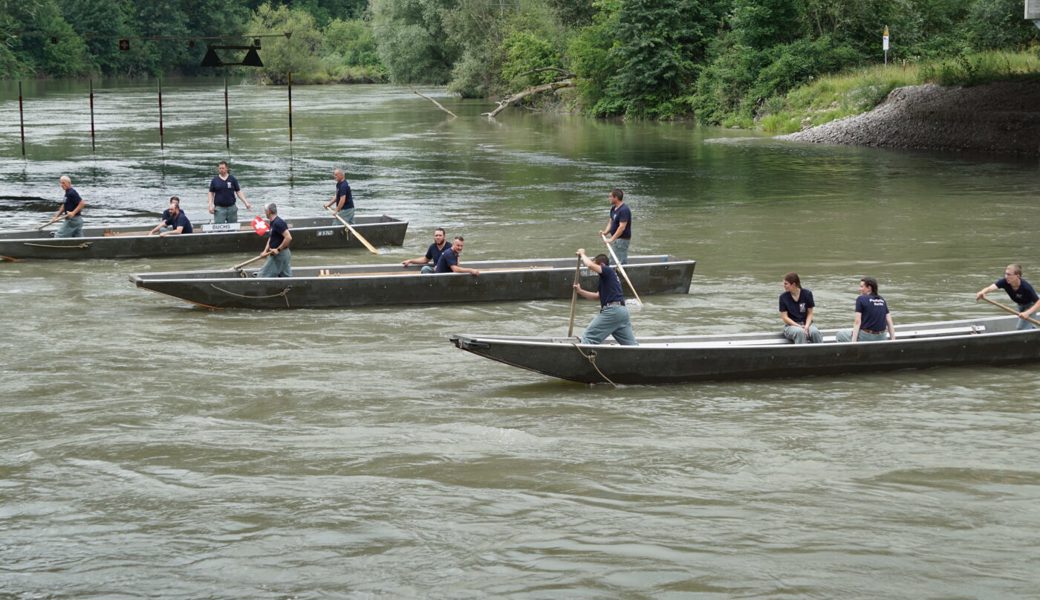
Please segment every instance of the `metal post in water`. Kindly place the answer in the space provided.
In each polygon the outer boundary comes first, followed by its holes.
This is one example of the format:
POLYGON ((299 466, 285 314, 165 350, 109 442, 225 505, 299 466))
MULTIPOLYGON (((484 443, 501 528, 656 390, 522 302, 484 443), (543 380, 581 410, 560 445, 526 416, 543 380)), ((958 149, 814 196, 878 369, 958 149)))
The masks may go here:
POLYGON ((224 83, 225 118, 225 127, 226 149, 230 152, 230 141, 229 112, 228 89, 227 76, 225 72, 224 83))
POLYGON ((289 140, 291 145, 293 139, 293 132, 292 109, 292 72, 288 72, 288 113, 289 135, 289 140))
POLYGON ((164 133, 163 112, 162 97, 161 74, 158 77, 158 98, 159 120, 159 130, 161 151, 164 151, 164 133))
POLYGON ((96 151, 95 130, 94 107, 94 97, 92 79, 89 79, 89 102, 90 110, 91 132, 91 138, 92 152, 96 151))
POLYGON ((24 120, 23 109, 22 82, 20 80, 18 84, 19 94, 19 110, 20 124, 21 146, 21 150, 23 158, 26 156, 25 145, 24 120))

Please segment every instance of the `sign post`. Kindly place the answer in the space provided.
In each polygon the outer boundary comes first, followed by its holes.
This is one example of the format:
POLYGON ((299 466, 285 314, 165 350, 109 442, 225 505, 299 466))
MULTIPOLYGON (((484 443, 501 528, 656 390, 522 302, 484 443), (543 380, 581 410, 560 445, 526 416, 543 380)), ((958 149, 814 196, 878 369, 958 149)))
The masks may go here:
POLYGON ((885 25, 883 33, 883 42, 884 60, 884 64, 887 65, 887 59, 889 48, 889 29, 887 25, 885 25))

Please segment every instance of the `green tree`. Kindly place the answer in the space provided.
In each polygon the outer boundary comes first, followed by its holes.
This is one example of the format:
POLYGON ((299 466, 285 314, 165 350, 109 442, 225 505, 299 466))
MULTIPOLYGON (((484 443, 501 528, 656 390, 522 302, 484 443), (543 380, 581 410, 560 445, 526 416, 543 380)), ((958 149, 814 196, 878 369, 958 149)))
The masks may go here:
POLYGON ((623 0, 620 11, 617 44, 612 50, 620 67, 611 82, 624 102, 625 114, 629 116, 667 118, 683 111, 682 107, 676 102, 696 80, 696 66, 703 58, 714 27, 715 17, 709 4, 700 0, 623 0))
POLYGON ((313 17, 305 11, 282 6, 275 8, 266 3, 258 8, 250 24, 250 31, 291 32, 291 38, 271 38, 264 41, 262 59, 265 65, 261 70, 261 77, 275 83, 286 83, 290 72, 303 81, 320 76, 319 51, 322 47, 322 36, 313 17))
POLYGON ((462 56, 462 48, 449 36, 444 24, 445 16, 457 6, 456 0, 370 0, 370 10, 381 61, 387 69, 391 80, 400 83, 428 83, 443 84, 449 81, 454 64, 462 56))

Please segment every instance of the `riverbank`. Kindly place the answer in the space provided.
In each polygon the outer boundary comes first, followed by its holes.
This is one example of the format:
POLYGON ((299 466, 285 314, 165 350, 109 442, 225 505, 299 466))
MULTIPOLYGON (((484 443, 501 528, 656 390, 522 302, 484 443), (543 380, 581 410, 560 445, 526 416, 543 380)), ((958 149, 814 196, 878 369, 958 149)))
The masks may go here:
POLYGON ((871 111, 779 137, 784 139, 817 143, 860 145, 897 148, 1008 153, 1024 155, 1040 155, 1040 79, 1018 79, 968 87, 927 84, 897 88, 891 92, 883 102, 871 111))

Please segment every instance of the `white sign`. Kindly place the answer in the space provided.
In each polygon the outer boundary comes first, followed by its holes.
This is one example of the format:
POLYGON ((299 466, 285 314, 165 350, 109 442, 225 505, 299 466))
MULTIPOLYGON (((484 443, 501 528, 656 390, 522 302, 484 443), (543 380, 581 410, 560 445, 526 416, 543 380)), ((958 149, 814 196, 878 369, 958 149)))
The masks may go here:
POLYGON ((886 26, 883 33, 883 50, 887 52, 889 49, 889 30, 887 26, 886 26))
POLYGON ((239 231, 239 223, 208 223, 202 225, 203 232, 216 232, 239 231))
POLYGON ((1040 0, 1025 0, 1025 19, 1040 20, 1040 0))

